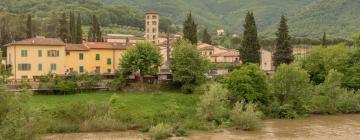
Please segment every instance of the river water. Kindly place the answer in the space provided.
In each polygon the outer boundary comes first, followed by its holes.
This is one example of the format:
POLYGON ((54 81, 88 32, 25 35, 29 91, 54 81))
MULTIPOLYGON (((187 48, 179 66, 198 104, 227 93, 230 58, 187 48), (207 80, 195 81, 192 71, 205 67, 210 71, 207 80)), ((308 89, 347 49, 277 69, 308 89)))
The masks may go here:
MULTIPOLYGON (((262 129, 250 132, 231 129, 224 129, 207 132, 197 131, 191 131, 189 136, 181 138, 177 137, 169 138, 172 140, 290 140, 360 140, 360 114, 355 114, 353 115, 345 115, 323 116, 315 115, 304 119, 294 120, 268 120, 264 121, 264 126, 262 129)), ((88 133, 53 134, 43 135, 42 140, 137 140, 150 139, 146 134, 135 131, 127 131, 125 132, 110 132, 88 133)))

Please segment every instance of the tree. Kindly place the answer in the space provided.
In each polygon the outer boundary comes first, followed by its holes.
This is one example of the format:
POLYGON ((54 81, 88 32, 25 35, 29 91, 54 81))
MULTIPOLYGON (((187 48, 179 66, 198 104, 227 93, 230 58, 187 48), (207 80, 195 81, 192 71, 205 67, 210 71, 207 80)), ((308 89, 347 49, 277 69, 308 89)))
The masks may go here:
POLYGON ((59 21, 59 26, 58 35, 62 41, 66 42, 66 44, 69 40, 70 42, 69 38, 70 36, 68 27, 69 27, 68 25, 67 18, 65 13, 63 13, 61 19, 59 21))
POLYGON ((345 73, 345 70, 350 66, 346 65, 349 61, 350 57, 350 50, 344 45, 342 44, 334 46, 330 46, 326 48, 318 46, 319 47, 313 47, 310 52, 309 54, 308 52, 306 59, 303 59, 300 63, 302 68, 306 70, 310 75, 310 79, 316 84, 320 84, 324 81, 326 76, 331 69, 333 69, 343 73, 345 73))
POLYGON ((184 21, 183 26, 183 30, 184 38, 190 41, 191 43, 196 45, 197 43, 197 26, 194 21, 192 17, 191 11, 187 16, 187 19, 184 21))
POLYGON ((358 90, 360 89, 360 49, 355 49, 357 50, 352 51, 350 57, 346 63, 345 62, 345 67, 346 67, 344 72, 343 73, 345 74, 342 82, 343 86, 344 86, 351 89, 358 90))
POLYGON ((92 32, 92 39, 94 39, 90 41, 101 42, 102 42, 102 35, 99 21, 96 15, 93 15, 92 22, 92 28, 91 26, 92 32))
POLYGON ((77 36, 76 32, 75 17, 74 13, 72 12, 70 12, 70 16, 69 27, 70 34, 71 36, 69 41, 74 44, 76 43, 76 37, 77 39, 76 34, 77 36))
POLYGON ((327 46, 327 43, 326 32, 323 33, 322 44, 321 45, 325 47, 327 46))
POLYGON ((173 80, 181 85, 181 87, 184 91, 188 93, 193 91, 195 85, 199 85, 202 83, 206 80, 206 78, 205 74, 208 72, 209 68, 209 60, 206 59, 189 41, 185 40, 177 40, 174 45, 174 49, 172 53, 172 59, 170 67, 172 71, 173 75, 173 80))
POLYGON ((284 15, 283 17, 282 15, 280 25, 276 34, 277 37, 276 41, 276 45, 275 50, 273 56, 273 62, 275 66, 276 67, 277 67, 281 64, 289 64, 294 60, 292 47, 290 43, 291 36, 290 38, 288 28, 287 21, 284 15))
POLYGON ((307 106, 312 95, 312 86, 310 82, 309 76, 306 71, 302 69, 298 66, 293 64, 291 65, 283 64, 278 67, 278 69, 273 78, 273 93, 276 100, 275 101, 279 104, 277 115, 280 118, 296 118, 305 115, 307 112, 306 106, 307 106))
POLYGON ((82 31, 82 23, 81 19, 82 21, 81 16, 79 12, 76 23, 76 42, 77 44, 81 44, 82 42, 83 37, 82 34, 83 34, 82 31))
POLYGON ((27 38, 29 38, 33 37, 32 20, 32 16, 29 14, 27 17, 27 22, 26 26, 27 28, 27 33, 26 31, 27 35, 27 38))
POLYGON ((254 16, 252 12, 248 12, 245 19, 244 30, 242 44, 239 50, 242 58, 242 62, 245 63, 260 63, 260 48, 261 48, 259 43, 257 33, 257 29, 254 16))
POLYGON ((265 104, 268 103, 269 99, 269 88, 266 77, 266 74, 262 71, 260 69, 256 64, 248 64, 243 66, 238 70, 233 71, 229 75, 225 77, 224 82, 225 86, 229 89, 231 98, 236 101, 240 101, 245 100, 245 102, 249 102, 265 104))
POLYGON ((208 33, 207 28, 205 28, 203 34, 202 43, 212 44, 211 43, 211 35, 208 33))
POLYGON ((227 112, 227 110, 225 106, 227 104, 227 100, 228 90, 224 88, 221 84, 216 83, 211 85, 209 91, 206 91, 204 95, 200 96, 200 102, 199 102, 197 111, 198 115, 202 120, 213 121, 221 121, 222 118, 226 116, 227 112))
POLYGON ((138 73, 140 78, 141 85, 141 90, 144 90, 144 85, 143 87, 144 81, 144 75, 152 75, 157 73, 162 60, 161 61, 161 56, 159 47, 152 44, 153 43, 147 42, 138 42, 132 47, 127 50, 123 56, 120 66, 123 72, 130 72, 134 74, 138 73))

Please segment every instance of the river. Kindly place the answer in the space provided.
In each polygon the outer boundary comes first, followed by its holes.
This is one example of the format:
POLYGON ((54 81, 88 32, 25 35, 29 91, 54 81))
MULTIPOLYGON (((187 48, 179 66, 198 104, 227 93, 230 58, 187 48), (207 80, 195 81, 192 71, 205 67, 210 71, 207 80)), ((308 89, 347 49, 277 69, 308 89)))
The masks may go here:
MULTIPOLYGON (((268 120, 264 121, 264 126, 262 129, 250 132, 231 129, 223 129, 206 132, 200 131, 191 131, 189 136, 181 138, 177 137, 169 138, 172 140, 290 140, 288 139, 295 140, 360 140, 360 114, 355 114, 351 115, 334 115, 330 116, 314 115, 307 118, 295 120, 268 120)), ((86 133, 53 134, 42 135, 42 140, 138 140, 149 139, 146 134, 135 131, 128 131, 124 132, 108 132, 86 133)))

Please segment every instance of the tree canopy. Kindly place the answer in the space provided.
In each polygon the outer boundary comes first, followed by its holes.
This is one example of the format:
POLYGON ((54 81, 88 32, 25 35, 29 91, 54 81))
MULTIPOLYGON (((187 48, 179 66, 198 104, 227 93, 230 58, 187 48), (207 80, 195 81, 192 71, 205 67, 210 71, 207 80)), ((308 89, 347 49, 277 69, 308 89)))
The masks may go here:
POLYGON ((242 58, 242 62, 245 63, 260 63, 260 45, 258 39, 257 29, 254 16, 252 12, 248 12, 245 19, 244 30, 242 42, 241 46, 239 50, 240 53, 242 58))

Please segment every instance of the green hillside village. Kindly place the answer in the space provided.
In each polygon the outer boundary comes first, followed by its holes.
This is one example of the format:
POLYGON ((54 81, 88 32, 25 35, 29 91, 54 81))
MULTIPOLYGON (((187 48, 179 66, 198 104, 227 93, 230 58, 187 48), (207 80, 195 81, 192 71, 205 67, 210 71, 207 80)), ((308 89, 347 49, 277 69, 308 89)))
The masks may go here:
POLYGON ((250 139, 254 140, 275 139, 283 140, 292 139, 315 139, 356 140, 360 139, 360 10, 360 1, 355 0, 183 0, 0 0, 0 45, 2 55, 0 69, 0 140, 84 140, 118 140, 126 139, 143 140, 147 139, 214 140, 250 139))

